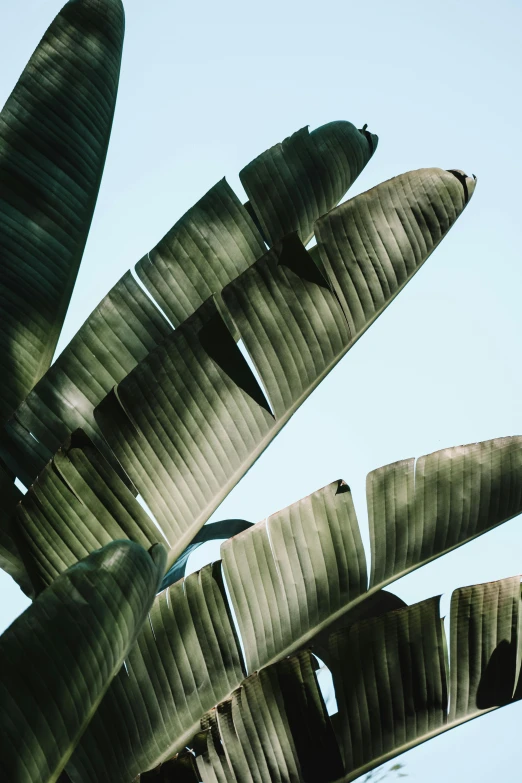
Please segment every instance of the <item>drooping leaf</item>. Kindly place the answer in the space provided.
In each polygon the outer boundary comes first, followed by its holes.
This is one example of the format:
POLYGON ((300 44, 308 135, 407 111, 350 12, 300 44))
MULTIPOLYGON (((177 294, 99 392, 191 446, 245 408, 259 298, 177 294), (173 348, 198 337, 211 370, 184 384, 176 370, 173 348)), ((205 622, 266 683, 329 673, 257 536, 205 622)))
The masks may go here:
MULTIPOLYGON (((375 311, 365 310, 365 325, 350 312, 344 313, 326 278, 295 236, 290 236, 223 289, 223 304, 218 308, 210 299, 131 372, 96 409, 95 416, 107 441, 173 545, 168 562, 172 563, 223 499, 306 398, 384 307, 377 301, 375 311), (236 345, 220 312, 226 307, 267 389, 268 402, 236 345), (346 319, 354 324, 352 333, 346 319)), ((368 226, 368 245, 379 247, 379 256, 366 258, 367 274, 378 274, 385 255, 390 269, 398 268, 395 285, 389 285, 385 300, 388 304, 427 257, 464 208, 466 202, 462 184, 453 174, 436 169, 408 173, 338 207, 337 212, 369 210, 374 219, 368 226), (421 248, 403 225, 412 223, 430 231, 421 248), (396 232, 386 234, 386 225, 398 221, 403 226, 399 246, 396 232), (396 199, 380 200, 381 189, 397 191, 396 199), (440 211, 441 200, 453 207, 440 211), (409 193, 413 188, 417 199, 414 204, 409 193)), ((331 269, 337 276, 335 286, 347 291, 357 270, 352 269, 350 227, 332 220, 331 239, 336 248, 345 248, 347 272, 331 269)))
POLYGON ((165 553, 162 547, 155 547, 148 553, 132 542, 111 542, 106 548, 94 553, 62 575, 10 627, 0 639, 0 666, 2 673, 0 708, 0 734, 2 738, 0 769, 2 779, 11 783, 51 783, 57 779, 138 633, 153 599, 165 562, 165 553))
POLYGON ((123 9, 120 0, 76 0, 67 3, 48 29, 29 61, 0 115, 0 256, 2 271, 0 291, 0 421, 4 420, 23 399, 50 365, 77 274, 90 225, 106 156, 117 93, 124 25, 123 9))
POLYGON ((288 234, 296 232, 306 246, 313 234, 315 221, 336 206, 370 159, 377 145, 377 136, 364 130, 358 130, 349 122, 338 121, 326 124, 309 133, 308 127, 303 128, 259 156, 240 172, 240 179, 249 197, 251 206, 271 247, 288 234))

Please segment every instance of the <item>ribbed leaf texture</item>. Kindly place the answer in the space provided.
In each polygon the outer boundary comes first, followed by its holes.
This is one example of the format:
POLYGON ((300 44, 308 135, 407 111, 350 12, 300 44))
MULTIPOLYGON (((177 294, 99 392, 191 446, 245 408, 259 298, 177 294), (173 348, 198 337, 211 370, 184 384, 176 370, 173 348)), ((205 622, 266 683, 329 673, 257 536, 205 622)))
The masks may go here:
POLYGON ((14 524, 23 538, 24 553, 31 564, 31 577, 37 591, 50 585, 58 575, 94 550, 114 540, 127 538, 147 548, 156 543, 164 542, 162 535, 135 497, 85 435, 78 430, 55 455, 23 498, 17 509, 14 524))
POLYGON ((124 25, 123 9, 120 0, 75 0, 66 4, 45 33, 0 115, 0 261, 2 268, 0 291, 0 423, 19 404, 50 365, 75 281, 91 221, 103 170, 112 123, 118 83, 124 25))
POLYGON ((165 564, 165 551, 157 546, 148 553, 135 543, 125 541, 111 543, 102 550, 94 553, 59 577, 0 638, 0 667, 2 672, 0 712, 0 734, 1 738, 0 771, 2 780, 11 783, 51 783, 56 780, 100 702, 113 677, 119 670, 147 615, 165 564))
POLYGON ((399 577, 522 512, 522 437, 515 436, 441 450, 416 460, 401 461, 369 473, 367 486, 372 555, 372 578, 369 591, 366 584, 366 566, 350 491, 341 481, 332 484, 226 542, 221 549, 225 577, 238 623, 249 671, 259 668, 298 648, 337 619, 399 577))
POLYGON ((68 770, 73 781, 128 781, 184 747, 199 730, 201 716, 234 689, 244 676, 240 661, 240 652, 225 600, 219 569, 207 565, 199 572, 168 588, 157 597, 150 613, 150 623, 145 625, 126 662, 126 670, 122 670, 113 682, 96 717, 85 735, 82 749, 74 755, 68 770))
MULTIPOLYGON (((355 317, 350 273, 342 275, 338 269, 332 286, 344 288, 350 309, 344 313, 329 283, 295 235, 291 235, 223 289, 222 300, 208 301, 143 360, 96 409, 95 417, 109 444, 158 521, 172 547, 169 561, 173 562, 217 506, 301 404, 384 307, 380 301, 372 312, 366 307, 364 325, 355 317), (254 377, 227 327, 232 319, 261 377, 268 400, 254 377)), ((365 215, 369 201, 375 211, 374 222, 367 226, 369 248, 374 243, 387 258, 391 270, 405 263, 397 248, 397 237, 390 233, 381 238, 388 223, 397 220, 397 202, 381 200, 380 194, 393 188, 400 194, 414 188, 418 199, 413 207, 407 197, 399 208, 409 222, 430 226, 430 237, 420 250, 403 228, 402 244, 408 247, 408 271, 387 289, 385 303, 389 303, 434 248, 465 206, 466 196, 461 182, 451 173, 435 170, 425 170, 404 175, 338 207, 334 212, 358 212, 360 202, 365 215), (450 201, 454 209, 440 212, 440 200, 450 201)), ((347 269, 352 269, 351 245, 360 231, 354 221, 339 227, 333 220, 331 240, 337 249, 345 248, 347 269)), ((365 262, 368 274, 381 270, 382 260, 371 253, 365 262)))
POLYGON ((258 218, 267 241, 271 247, 289 233, 297 232, 305 245, 313 235, 315 221, 335 206, 360 173, 372 155, 377 145, 377 136, 366 131, 356 129, 350 122, 330 122, 309 134, 308 127, 303 128, 259 156, 240 172, 240 179, 249 197, 251 205, 258 218))
MULTIPOLYGON (((125 274, 102 301, 41 381, 18 408, 7 424, 0 440, 0 451, 5 461, 28 487, 59 446, 76 428, 82 428, 103 451, 104 443, 93 417, 93 410, 113 386, 118 383, 165 337, 198 309, 208 297, 217 292, 248 268, 267 251, 258 227, 258 219, 251 205, 243 206, 225 180, 221 180, 179 220, 158 244, 136 266, 135 270, 149 297, 140 288, 130 273, 125 274)), ((319 201, 329 209, 339 201, 371 155, 366 138, 349 123, 338 122, 316 129, 309 138, 334 138, 337 131, 338 140, 328 142, 333 149, 312 166, 294 160, 293 175, 295 181, 288 192, 280 192, 278 197, 282 210, 294 209, 292 198, 297 182, 305 183, 314 220, 320 214, 314 205, 317 194, 328 191, 319 201), (352 136, 358 141, 354 147, 352 136)))
MULTIPOLYGON (((128 666, 129 674, 115 680, 75 754, 73 783, 124 782, 182 750, 198 729, 198 716, 228 698, 242 680, 242 652, 249 674, 305 647, 310 647, 334 669, 336 653, 328 647, 328 629, 343 632, 362 617, 376 617, 401 602, 381 588, 406 572, 402 560, 394 571, 379 565, 382 581, 367 586, 367 570, 350 491, 345 482, 335 482, 228 540, 221 548, 223 570, 239 632, 237 640, 230 618, 231 612, 223 587, 220 562, 171 586, 157 597, 152 614, 152 626, 144 628, 128 666), (190 619, 176 619, 190 602, 190 619), (161 614, 161 623, 153 619, 161 614), (117 738, 113 726, 119 726, 117 738)), ((409 559, 408 571, 458 545, 455 537, 447 542, 439 535, 449 524, 460 531, 459 544, 522 512, 522 438, 514 437, 443 450, 419 459, 417 464, 437 466, 438 513, 425 518, 418 532, 421 560, 409 559), (472 499, 479 525, 464 525, 472 499), (453 462, 465 467, 459 471, 443 469, 453 462), (494 497, 503 497, 503 506, 491 502, 494 497)), ((387 470, 382 468, 368 476, 369 502, 381 506, 389 487, 372 479, 387 470)), ((402 484, 396 473, 395 497, 403 497, 406 477, 402 484)), ((387 556, 387 550, 373 547, 372 556, 378 562, 387 556)), ((209 740, 208 754, 220 753, 209 740)), ((394 518, 392 505, 389 524, 391 528, 394 518)))
POLYGON ((312 783, 316 781, 348 783, 397 755, 486 711, 512 702, 519 675, 520 615, 520 576, 509 579, 457 590, 452 597, 450 638, 452 654, 448 671, 445 634, 436 598, 352 625, 330 636, 330 654, 334 661, 333 678, 339 711, 335 718, 338 745, 314 676, 310 653, 306 652, 267 667, 245 680, 232 696, 201 721, 206 734, 203 742, 199 738, 197 764, 203 783, 273 783, 312 783))

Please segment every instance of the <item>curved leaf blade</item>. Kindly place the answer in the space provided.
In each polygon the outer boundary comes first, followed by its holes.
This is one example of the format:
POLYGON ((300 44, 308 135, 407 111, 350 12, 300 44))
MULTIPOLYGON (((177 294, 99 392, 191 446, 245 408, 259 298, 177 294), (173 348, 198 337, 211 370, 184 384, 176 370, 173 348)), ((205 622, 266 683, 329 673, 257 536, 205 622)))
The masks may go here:
POLYGON ((443 449, 415 460, 405 460, 382 467, 370 473, 367 478, 367 498, 369 514, 372 561, 371 585, 387 583, 391 579, 395 579, 508 520, 522 512, 522 438, 514 436, 443 449))
MULTIPOLYGON (((237 657, 241 643, 250 672, 309 645, 334 670, 336 657, 327 644, 333 630, 343 633, 364 617, 377 617, 389 606, 401 605, 400 600, 380 588, 395 577, 390 573, 385 583, 367 589, 365 560, 350 492, 344 482, 335 482, 222 544, 223 569, 241 640, 234 643, 237 657)), ((211 710, 214 693, 201 689, 206 695, 202 702, 195 700, 193 681, 200 677, 222 683, 222 699, 231 698, 237 669, 226 679, 221 673, 228 668, 222 653, 207 655, 203 670, 196 652, 188 664, 184 638, 191 638, 191 649, 195 651, 216 632, 206 629, 201 620, 207 610, 232 641, 234 632, 219 578, 219 562, 212 566, 213 581, 208 579, 209 567, 190 577, 185 592, 181 582, 170 588, 175 615, 200 579, 202 588, 198 591, 200 607, 183 636, 165 624, 168 647, 146 627, 142 633, 149 641, 140 645, 143 657, 133 670, 135 678, 120 678, 114 683, 77 752, 83 770, 90 769, 84 781, 95 781, 101 772, 92 767, 92 758, 110 759, 113 783, 131 778, 141 769, 151 768, 181 749, 197 731, 197 711, 204 704, 211 710), (109 725, 131 725, 137 720, 140 727, 136 736, 127 728, 117 747, 103 748, 109 725), (166 684, 154 684, 157 671, 167 671, 166 684), (181 686, 177 673, 189 665, 181 686)), ((438 491, 443 499, 449 491, 450 510, 460 515, 467 505, 463 500, 474 495, 477 486, 462 471, 460 488, 453 475, 440 471, 448 486, 441 480, 438 491)), ((515 459, 496 458, 492 463, 503 476, 505 490, 514 501, 522 484, 522 474, 515 459)), ((521 446, 519 437, 469 445, 469 454, 490 453, 493 448, 508 455, 521 446)), ((429 542, 437 539, 437 524, 446 526, 446 512, 438 521, 432 516, 433 527, 425 526, 422 531, 429 542)), ((491 513, 490 496, 484 479, 479 518, 486 507, 491 513)), ((421 459, 426 463, 439 464, 449 449, 421 459)), ((483 461, 485 477, 494 478, 489 462, 483 461)), ((515 507, 505 500, 504 512, 511 515, 515 507)), ((491 527, 499 523, 499 515, 491 514, 491 527)), ((467 447, 457 449, 461 459, 467 447)), ((469 530, 461 525, 466 541, 469 530)), ((208 755, 217 749, 207 746, 208 755)))
POLYGON ((336 121, 322 126, 309 133, 307 126, 261 154, 240 172, 240 178, 269 245, 272 246, 290 233, 297 232, 305 246, 313 235, 315 221, 334 207, 341 199, 370 159, 377 145, 377 136, 364 130, 358 130, 350 122, 336 121))
POLYGON ((450 638, 452 652, 448 676, 443 627, 436 608, 437 598, 352 627, 348 632, 332 635, 330 643, 338 664, 333 673, 341 720, 340 736, 343 744, 346 769, 343 781, 347 783, 410 748, 512 700, 518 676, 517 659, 521 638, 520 615, 520 576, 457 590, 452 595, 450 638), (448 681, 450 685, 448 715, 448 681), (368 706, 361 712, 361 704, 368 706))
POLYGON ((160 546, 149 553, 131 542, 113 542, 102 550, 94 553, 61 576, 10 627, 0 639, 0 660, 2 669, 0 727, 3 738, 0 766, 3 779, 12 783, 38 783, 57 779, 137 635, 152 602, 165 561, 165 553, 160 546))
POLYGON ((77 0, 66 4, 51 25, 33 54, 0 115, 0 243, 3 272, 0 293, 1 328, 0 333, 0 420, 4 420, 23 399, 50 364, 73 288, 93 214, 109 141, 118 84, 124 25, 123 9, 120 0, 77 0))
POLYGON ((211 541, 215 541, 223 539, 227 540, 236 535, 253 526, 253 523, 238 519, 228 519, 205 525, 200 529, 192 541, 166 573, 160 586, 160 592, 164 589, 185 577, 186 568, 189 557, 194 552, 203 544, 211 541))
POLYGON ((224 573, 245 651, 248 670, 252 671, 290 654, 307 644, 341 618, 353 611, 396 579, 522 512, 522 437, 516 436, 442 450, 420 458, 417 463, 416 493, 413 484, 414 461, 402 461, 369 473, 367 486, 372 550, 372 577, 369 590, 366 584, 366 566, 357 522, 349 489, 338 495, 339 482, 330 485, 223 544, 221 548, 224 573))

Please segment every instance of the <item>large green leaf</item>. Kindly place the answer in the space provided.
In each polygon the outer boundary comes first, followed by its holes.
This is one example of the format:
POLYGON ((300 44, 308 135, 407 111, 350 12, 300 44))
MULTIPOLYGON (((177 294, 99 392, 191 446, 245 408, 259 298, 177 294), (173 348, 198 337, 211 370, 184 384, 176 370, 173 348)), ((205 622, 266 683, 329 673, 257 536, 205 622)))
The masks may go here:
MULTIPOLYGON (((140 288, 129 271, 108 293, 46 374, 15 412, 5 428, 0 446, 3 458, 28 487, 55 451, 75 429, 81 427, 103 451, 104 443, 93 417, 93 410, 113 386, 121 381, 171 330, 171 324, 177 327, 192 314, 213 293, 218 292, 265 253, 266 247, 256 226, 257 220, 240 202, 225 180, 221 180, 181 218, 157 245, 138 262, 135 271, 148 292, 149 298, 140 288)), ((329 140, 330 152, 322 154, 320 165, 311 168, 307 159, 293 161, 292 176, 296 182, 306 183, 307 209, 315 218, 325 210, 317 211, 316 198, 326 183, 335 182, 335 186, 321 202, 331 208, 342 197, 366 161, 363 148, 367 147, 366 138, 349 123, 338 122, 316 129, 309 138, 329 140), (354 133, 359 142, 354 146, 350 140, 354 133)), ((280 193, 281 208, 291 208, 290 194, 280 193)))
POLYGON ((58 448, 74 430, 81 427, 102 450, 105 444, 93 417, 93 410, 115 384, 119 382, 154 348, 186 317, 192 314, 214 290, 218 291, 265 252, 265 247, 249 215, 226 182, 222 180, 182 217, 153 250, 137 264, 136 271, 155 301, 143 291, 130 272, 125 273, 94 310, 53 365, 20 406, 5 427, 3 449, 4 457, 28 486, 58 448))
POLYGON ((339 711, 335 718, 338 747, 315 679, 309 653, 305 652, 265 668, 246 679, 232 696, 201 722, 207 734, 197 762, 203 783, 285 782, 308 783, 315 781, 348 783, 393 757, 449 729, 513 700, 520 669, 521 615, 520 576, 505 580, 456 590, 452 598, 450 636, 452 653, 448 672, 445 632, 439 613, 439 598, 433 599, 357 623, 330 636, 330 655, 334 661, 333 678, 339 711))
POLYGON ((336 482, 291 506, 223 544, 221 550, 225 577, 238 623, 249 671, 253 671, 299 648, 340 617, 396 579, 522 512, 522 437, 511 437, 445 449, 420 458, 391 464, 369 474, 367 484, 372 556, 372 577, 369 591, 366 585, 366 565, 350 491, 344 482, 336 482))
POLYGON ((128 271, 103 299, 58 358, 5 425, 1 445, 3 457, 26 486, 30 485, 56 451, 77 428, 82 428, 110 461, 111 455, 94 421, 93 412, 95 405, 147 355, 172 329, 128 271))
POLYGON ((0 421, 4 420, 23 399, 50 364, 76 278, 94 209, 109 141, 118 84, 124 25, 123 9, 120 0, 74 0, 66 5, 52 23, 28 63, 0 116, 0 259, 2 270, 0 293, 0 421))
MULTIPOLYGON (((198 729, 198 718, 219 700, 228 698, 241 681, 241 652, 245 657, 249 673, 309 645, 330 665, 332 654, 327 645, 328 630, 348 627, 362 616, 376 616, 398 600, 380 589, 406 572, 402 562, 394 573, 378 565, 387 576, 367 589, 366 565, 350 491, 345 482, 335 482, 222 544, 223 570, 241 637, 236 642, 217 562, 159 594, 152 613, 152 627, 145 627, 129 660, 129 676, 117 677, 74 756, 75 783, 94 783, 106 774, 111 783, 122 783, 181 750, 198 729), (210 643, 222 628, 228 643, 210 643), (112 734, 109 748, 106 737, 115 725, 124 728, 112 734), (176 618, 187 614, 187 605, 195 607, 183 621, 176 618)), ((408 571, 456 546, 455 538, 445 544, 439 533, 449 525, 459 530, 461 544, 522 511, 522 437, 513 437, 444 450, 417 460, 424 468, 417 494, 423 495, 426 484, 438 495, 440 516, 427 513, 415 522, 413 514, 409 517, 412 537, 417 524, 422 532, 422 560, 409 562, 408 571), (474 508, 475 525, 470 525, 470 507, 474 508)), ((382 467, 368 476, 368 495, 374 506, 389 487, 373 478, 386 472, 382 467)), ((378 563, 387 557, 387 549, 374 546, 371 557, 378 563)), ((415 509, 421 508, 414 491, 409 501, 415 509)), ((394 495, 401 497, 404 488, 398 481, 394 495)), ((395 518, 392 512, 388 523, 391 529, 395 518)))
POLYGON ((118 672, 146 617, 164 568, 165 554, 162 547, 155 547, 148 553, 136 544, 125 541, 111 543, 102 550, 94 553, 59 577, 0 638, 0 666, 2 673, 0 712, 0 733, 2 737, 0 768, 2 779, 11 783, 51 783, 56 780, 97 708, 114 675, 118 672))
POLYGON ((344 252, 342 270, 332 266, 333 285, 346 291, 347 312, 340 307, 337 295, 295 235, 289 236, 225 288, 219 306, 210 299, 142 361, 95 410, 96 419, 109 445, 150 508, 172 546, 168 563, 172 563, 222 500, 308 396, 385 306, 376 298, 374 311, 365 307, 364 324, 355 312, 357 303, 352 284, 363 268, 365 276, 380 274, 385 258, 395 283, 388 281, 383 301, 388 304, 421 265, 464 208, 466 199, 461 181, 451 173, 433 169, 408 173, 357 197, 334 210, 339 215, 371 214, 373 220, 366 226, 368 254, 354 265, 352 246, 360 232, 356 221, 331 221, 331 244, 344 252), (226 326, 232 318, 268 393, 269 403, 226 326), (410 224, 424 236, 422 246, 411 232, 410 224), (393 233, 385 230, 390 223, 398 224, 393 233), (229 314, 225 319, 221 316, 224 306, 229 314))
MULTIPOLYGON (((154 543, 164 543, 165 539, 133 494, 82 431, 76 431, 45 467, 24 497, 14 488, 21 500, 11 521, 6 514, 6 530, 9 521, 22 536, 23 551, 31 563, 31 575, 36 591, 46 587, 62 572, 93 550, 106 544, 111 540, 128 538, 147 548, 154 543)), ((161 590, 184 576, 186 563, 191 553, 206 541, 230 538, 253 524, 242 520, 225 520, 202 528, 164 577, 161 590)))

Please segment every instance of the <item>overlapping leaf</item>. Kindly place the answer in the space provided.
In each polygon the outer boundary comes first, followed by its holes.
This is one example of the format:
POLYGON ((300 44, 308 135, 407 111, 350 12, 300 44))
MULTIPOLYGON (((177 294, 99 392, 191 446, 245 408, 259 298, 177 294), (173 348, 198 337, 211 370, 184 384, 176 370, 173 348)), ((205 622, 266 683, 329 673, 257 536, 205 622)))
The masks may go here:
POLYGON ((225 496, 312 391, 384 307, 378 299, 373 310, 365 306, 363 322, 357 314, 358 303, 352 282, 363 268, 365 276, 380 275, 385 258, 390 279, 383 297, 387 305, 424 261, 464 208, 467 199, 461 182, 451 173, 438 170, 424 170, 403 175, 333 210, 340 215, 360 213, 373 216, 365 227, 368 253, 354 265, 352 246, 361 232, 356 221, 331 220, 331 233, 323 229, 322 248, 334 247, 345 266, 339 270, 332 263, 333 285, 344 290, 347 312, 343 311, 327 280, 295 236, 289 237, 224 288, 220 307, 209 300, 130 373, 96 409, 95 416, 108 443, 152 511, 173 546, 169 559, 172 563, 225 496), (268 394, 268 402, 227 329, 229 318, 233 320, 268 394), (411 230, 410 224, 422 235, 423 244, 411 230), (221 314, 224 305, 230 315, 224 320, 221 314), (392 191, 398 194, 394 199, 386 197, 392 191))
POLYGON ((330 656, 335 662, 333 677, 339 712, 335 717, 338 747, 315 680, 309 652, 274 664, 249 677, 223 704, 201 723, 207 734, 197 762, 202 782, 309 783, 316 781, 348 783, 393 757, 484 712, 511 702, 519 679, 521 630, 520 576, 505 580, 456 590, 452 599, 450 636, 452 653, 448 672, 445 634, 436 598, 352 625, 330 635, 330 656))
POLYGON ((225 575, 244 647, 248 669, 252 671, 296 650, 337 619, 397 578, 522 512, 522 437, 512 437, 445 449, 420 458, 391 464, 369 474, 367 486, 372 555, 372 575, 369 592, 366 585, 366 566, 350 491, 340 481, 328 486, 225 543, 221 550, 225 575))
POLYGON ((134 641, 151 605, 165 562, 165 553, 161 547, 155 547, 149 554, 136 544, 125 541, 111 543, 102 550, 94 553, 62 575, 13 624, 0 639, 0 664, 2 672, 0 708, 0 732, 1 738, 0 771, 2 779, 11 783, 51 783, 56 780, 134 641))
POLYGON ((31 577, 37 591, 50 585, 58 575, 93 551, 114 540, 127 538, 147 548, 156 543, 164 542, 163 536, 129 489, 85 435, 78 430, 54 456, 19 504, 12 521, 23 538, 24 553, 31 566, 31 577))
POLYGON ((244 676, 240 660, 240 650, 228 612, 218 567, 207 566, 158 594, 150 613, 150 623, 144 627, 126 662, 126 668, 117 676, 68 767, 73 782, 88 781, 100 783, 132 780, 139 773, 155 766, 183 748, 199 730, 201 715, 231 693, 244 676))
MULTIPOLYGON (((240 650, 244 652, 249 673, 309 645, 332 666, 332 651, 323 652, 328 629, 350 627, 368 604, 367 616, 379 615, 387 605, 397 605, 397 599, 381 590, 381 586, 406 573, 403 561, 397 563, 395 572, 379 564, 389 553, 373 542, 372 556, 386 577, 367 588, 366 565, 350 491, 344 482, 335 482, 222 544, 223 569, 241 640, 236 641, 219 577, 219 563, 187 578, 158 596, 152 615, 152 627, 143 630, 134 659, 130 654, 129 677, 122 675, 114 682, 74 757, 75 783, 94 783, 107 775, 111 783, 122 783, 181 750, 197 730, 198 710, 211 709, 219 698, 226 699, 241 681, 240 650), (178 612, 185 613, 188 600, 196 608, 184 622, 176 619, 178 612), (230 647, 207 641, 216 637, 222 627, 230 647), (106 747, 109 726, 119 725, 118 740, 112 733, 110 747, 106 747), (153 618, 161 614, 161 624, 153 618)), ((408 515, 411 538, 419 530, 421 560, 408 562, 408 571, 456 546, 455 537, 445 543, 439 534, 448 527, 459 530, 461 543, 522 512, 522 438, 513 437, 444 450, 417 460, 423 476, 408 498, 414 510, 424 509, 417 496, 425 497, 425 486, 438 493, 440 515, 431 514, 431 503, 422 516, 408 515), (473 526, 469 508, 474 507, 473 526)), ((382 467, 368 476, 368 495, 375 512, 390 495, 389 485, 379 479, 388 470, 382 467)), ((399 472, 393 497, 402 498, 407 481, 400 485, 399 472)), ((381 522, 392 528, 396 517, 391 510, 389 522, 381 522)))
POLYGON ((303 128, 259 156, 240 172, 240 179, 250 199, 250 203, 258 218, 267 241, 272 246, 290 233, 297 232, 305 245, 313 237, 315 221, 334 207, 353 183, 373 154, 377 145, 378 137, 365 130, 358 130, 349 122, 338 121, 329 123, 309 133, 308 128, 303 128))
POLYGON ((512 700, 519 676, 520 661, 518 651, 521 639, 520 614, 520 576, 501 581, 459 589, 452 595, 450 637, 451 656, 448 675, 444 634, 438 610, 438 601, 434 599, 352 627, 348 632, 332 635, 331 644, 338 663, 333 673, 341 721, 340 737, 344 753, 347 781, 354 780, 366 771, 432 737, 512 700))
POLYGON ((148 297, 129 271, 120 279, 95 309, 46 374, 24 401, 7 424, 4 435, 4 457, 28 486, 52 455, 74 430, 81 427, 102 450, 105 444, 93 417, 94 407, 154 348, 186 317, 190 316, 214 290, 219 290, 265 252, 265 247, 250 217, 226 182, 222 180, 185 214, 149 254, 137 264, 136 271, 162 310, 148 297))
MULTIPOLYGON (((77 428, 82 428, 102 450, 103 442, 92 414, 94 408, 114 385, 122 380, 171 330, 171 325, 180 326, 213 292, 218 292, 265 253, 266 247, 257 228, 257 217, 250 206, 248 210, 242 205, 225 180, 221 180, 179 220, 154 249, 137 264, 136 272, 155 304, 143 293, 129 272, 113 287, 37 386, 19 407, 5 428, 0 446, 4 460, 28 487, 62 442, 77 428)), ((327 140, 316 148, 324 149, 316 166, 307 165, 306 159, 294 161, 292 177, 296 180, 288 193, 281 192, 278 197, 282 205, 292 209, 292 187, 305 183, 308 202, 306 208, 315 218, 324 212, 317 210, 316 197, 326 188, 329 193, 319 201, 331 208, 342 197, 368 159, 364 151, 368 144, 366 138, 349 123, 331 123, 313 132, 310 138, 327 140), (354 147, 352 136, 358 140, 354 147)))
POLYGON ((0 246, 2 273, 0 292, 0 421, 4 420, 23 399, 50 364, 72 291, 90 226, 106 155, 117 93, 124 25, 123 10, 120 0, 77 0, 66 4, 50 26, 34 53, 0 115, 0 246))
POLYGON ((22 497, 21 491, 15 486, 13 478, 0 462, 0 491, 1 495, 0 504, 0 567, 8 573, 19 585, 27 595, 33 595, 33 588, 21 556, 12 525, 13 516, 15 507, 22 497))

